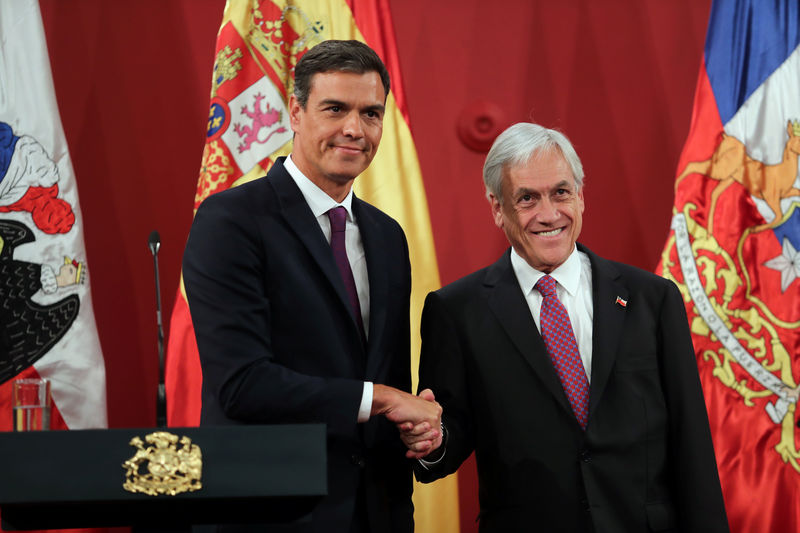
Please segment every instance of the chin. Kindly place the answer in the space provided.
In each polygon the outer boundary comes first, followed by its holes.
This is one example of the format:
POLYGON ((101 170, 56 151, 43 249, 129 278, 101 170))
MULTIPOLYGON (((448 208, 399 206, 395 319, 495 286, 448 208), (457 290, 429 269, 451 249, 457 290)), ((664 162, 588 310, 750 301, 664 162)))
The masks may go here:
POLYGON ((344 184, 349 182, 356 178, 363 170, 359 171, 351 169, 333 169, 327 174, 329 178, 333 181, 337 183, 344 184))
POLYGON ((331 169, 331 176, 337 177, 341 181, 348 181, 353 179, 365 171, 368 165, 360 164, 344 164, 331 169))

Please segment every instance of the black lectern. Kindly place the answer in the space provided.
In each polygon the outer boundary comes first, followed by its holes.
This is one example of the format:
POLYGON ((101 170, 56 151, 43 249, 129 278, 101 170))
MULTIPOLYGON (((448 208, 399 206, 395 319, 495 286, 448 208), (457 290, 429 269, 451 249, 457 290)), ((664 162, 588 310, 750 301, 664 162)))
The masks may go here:
POLYGON ((3 529, 38 529, 131 526, 183 527, 196 524, 253 523, 270 523, 291 521, 308 513, 327 490, 325 425, 316 424, 293 425, 201 427, 197 428, 164 428, 0 433, 0 513, 3 529))

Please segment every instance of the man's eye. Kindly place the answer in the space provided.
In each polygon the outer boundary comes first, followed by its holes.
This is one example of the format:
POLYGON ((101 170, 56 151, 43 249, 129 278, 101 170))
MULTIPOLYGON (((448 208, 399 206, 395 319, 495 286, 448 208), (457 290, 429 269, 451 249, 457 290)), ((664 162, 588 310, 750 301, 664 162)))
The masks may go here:
POLYGON ((339 106, 331 106, 330 105, 329 110, 335 113, 338 113, 341 109, 341 107, 339 106))
POLYGON ((528 194, 523 194, 519 199, 520 202, 529 202, 533 200, 533 199, 532 195, 528 194))

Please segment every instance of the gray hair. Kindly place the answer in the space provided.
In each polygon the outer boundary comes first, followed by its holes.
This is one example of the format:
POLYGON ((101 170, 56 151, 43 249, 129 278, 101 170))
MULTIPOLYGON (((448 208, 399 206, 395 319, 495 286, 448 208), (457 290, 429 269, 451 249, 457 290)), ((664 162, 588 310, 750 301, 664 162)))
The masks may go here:
POLYGON ((483 178, 486 189, 487 199, 491 193, 502 205, 502 190, 503 174, 508 168, 517 166, 527 163, 537 154, 559 150, 570 167, 578 189, 583 186, 584 173, 581 161, 572 145, 565 135, 555 130, 531 123, 518 123, 511 126, 501 133, 494 142, 487 156, 483 169, 483 178))

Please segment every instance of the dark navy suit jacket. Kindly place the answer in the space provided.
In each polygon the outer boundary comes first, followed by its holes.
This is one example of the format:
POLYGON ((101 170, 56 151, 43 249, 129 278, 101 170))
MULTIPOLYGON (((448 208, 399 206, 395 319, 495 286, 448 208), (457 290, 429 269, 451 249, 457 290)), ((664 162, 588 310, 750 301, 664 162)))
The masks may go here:
POLYGON ((454 472, 474 449, 478 466, 481 532, 535 531, 615 533, 661 531, 704 533, 728 531, 710 432, 683 301, 675 284, 645 271, 603 259, 578 245, 591 259, 593 302, 592 363, 588 428, 583 432, 576 420, 514 274, 508 251, 494 264, 428 295, 423 312, 420 388, 432 388, 443 407, 443 420, 448 432, 445 457, 431 470, 414 467, 419 480, 431 481, 454 472))
POLYGON ((367 504, 360 507, 373 531, 412 532, 411 472, 396 428, 380 416, 358 425, 357 416, 365 380, 410 391, 409 328, 410 268, 406 238, 398 223, 370 205, 354 197, 352 206, 362 238, 368 271, 370 306, 368 341, 364 346, 331 250, 318 223, 280 158, 264 178, 209 196, 197 210, 184 255, 183 275, 203 371, 202 425, 324 422, 328 426, 328 496, 316 507, 310 522, 291 531, 349 531, 360 489, 367 504))

